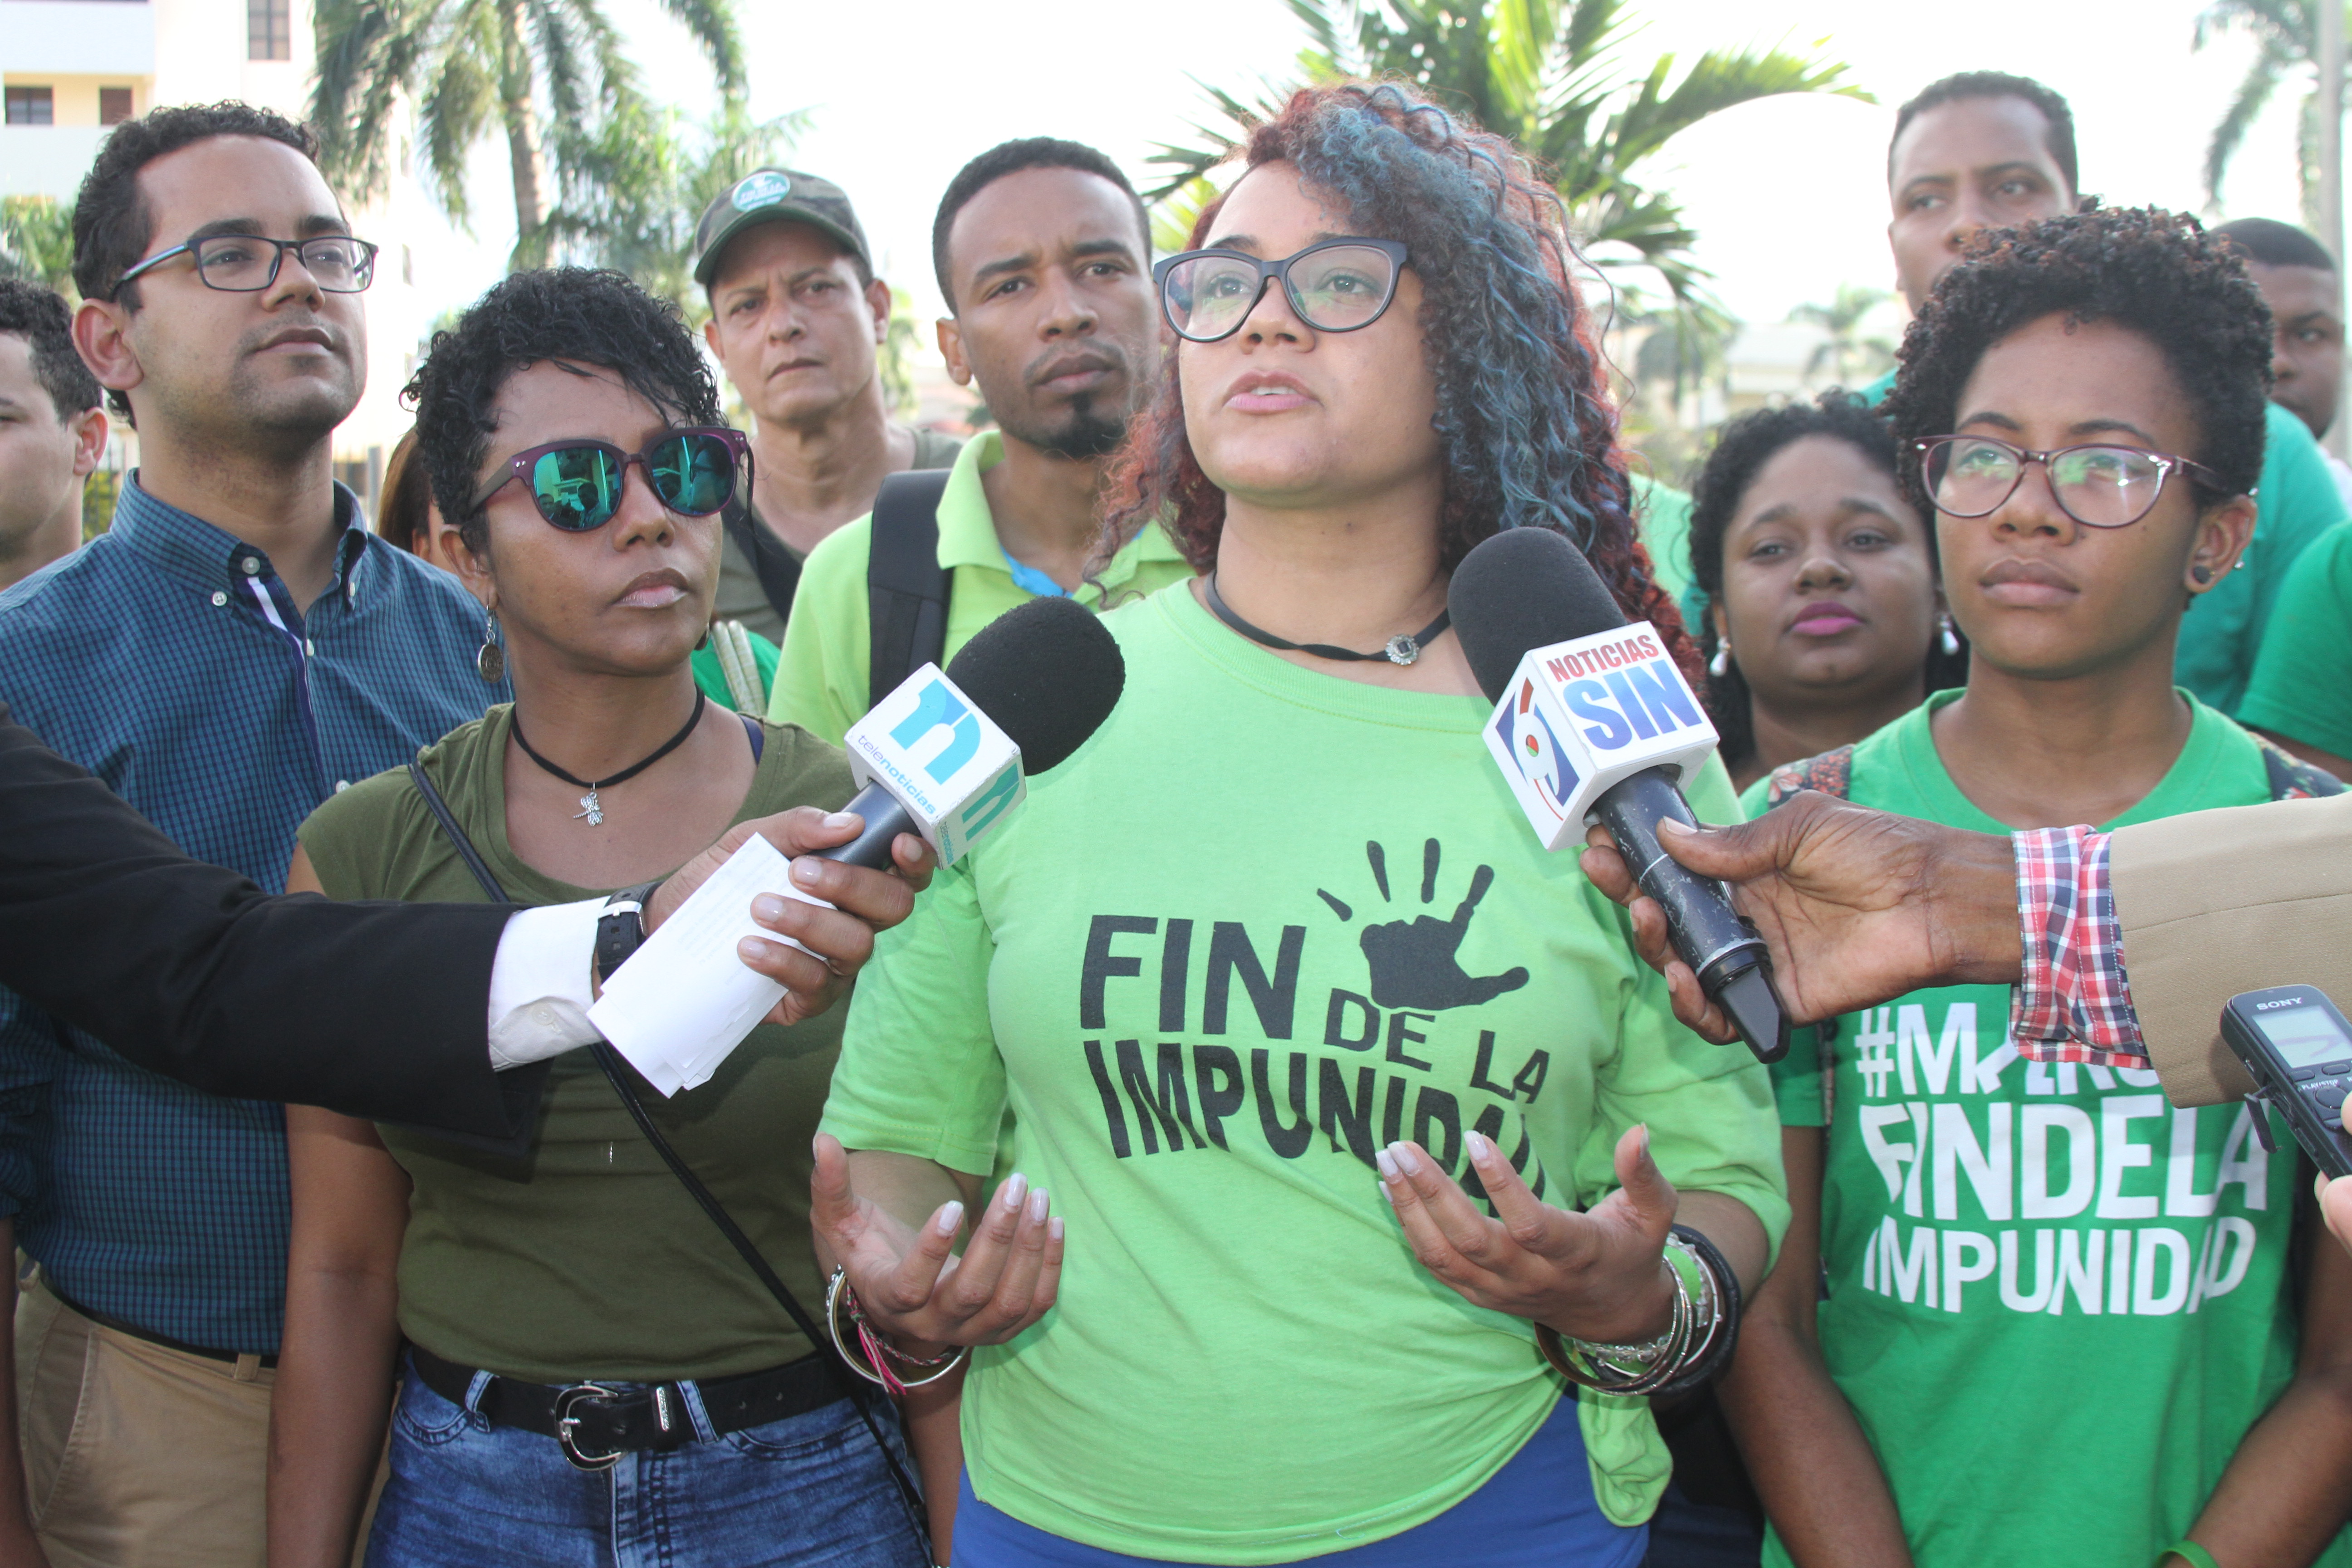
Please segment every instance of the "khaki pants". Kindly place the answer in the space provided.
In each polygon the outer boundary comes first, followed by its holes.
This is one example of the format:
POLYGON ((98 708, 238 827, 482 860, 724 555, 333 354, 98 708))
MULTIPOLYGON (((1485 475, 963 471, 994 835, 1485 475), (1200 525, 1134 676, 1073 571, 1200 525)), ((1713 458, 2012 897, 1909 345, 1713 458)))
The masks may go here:
POLYGON ((33 1520, 52 1568, 259 1568, 265 1563, 267 1453, 273 1372, 248 1356, 232 1363, 177 1352, 97 1325, 59 1302, 35 1277, 21 1295, 15 1326, 19 1425, 33 1520))

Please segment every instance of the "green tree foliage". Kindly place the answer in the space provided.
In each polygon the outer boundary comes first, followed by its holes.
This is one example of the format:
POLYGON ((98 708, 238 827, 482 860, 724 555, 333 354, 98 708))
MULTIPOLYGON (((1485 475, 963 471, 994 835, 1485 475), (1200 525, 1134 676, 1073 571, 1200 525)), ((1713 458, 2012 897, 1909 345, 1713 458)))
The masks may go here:
POLYGON ((0 198, 0 274, 40 282, 71 299, 76 298, 71 277, 72 251, 71 206, 47 196, 15 195, 0 198))
POLYGON ((626 272, 650 291, 677 302, 692 321, 707 313, 707 300, 692 279, 693 242, 700 212, 713 196, 758 167, 782 163, 808 122, 805 110, 762 121, 751 120, 739 100, 730 100, 707 124, 691 125, 675 110, 657 109, 637 99, 618 108, 574 150, 564 173, 562 204, 548 217, 547 258, 615 268, 626 272))
POLYGON ((1790 321, 1819 325, 1829 334, 1815 349, 1806 363, 1807 377, 1816 376, 1826 367, 1835 384, 1852 388, 1876 376, 1894 364, 1895 350, 1884 338, 1861 336, 1862 322, 1892 297, 1885 291, 1851 284, 1841 284, 1829 304, 1809 303, 1796 307, 1790 314, 1790 321))
MULTIPOLYGON (((308 114, 322 139, 322 165, 345 194, 362 201, 382 191, 404 146, 408 105, 415 108, 416 172, 443 210, 462 226, 471 224, 464 177, 468 153, 494 131, 506 140, 518 238, 510 266, 541 265, 561 236, 577 237, 585 219, 558 221, 560 202, 575 203, 597 177, 597 155, 616 123, 646 124, 651 116, 621 35, 598 0, 320 0, 316 12, 319 75, 308 114)), ((724 101, 738 102, 745 88, 742 52, 730 0, 660 0, 660 9, 684 26, 708 57, 724 101)))
POLYGON ((2219 209, 2226 173, 2254 121, 2291 77, 2309 83, 2299 111, 2297 146, 2303 215, 2305 224, 2315 226, 2318 190, 2317 5, 2326 0, 2214 0, 2196 18, 2192 46, 2200 51, 2221 37, 2245 36, 2254 44, 2255 56, 2210 135, 2202 173, 2210 208, 2219 209))
POLYGON ((1671 53, 1643 64, 1631 51, 1640 27, 1624 0, 1287 0, 1310 37, 1292 83, 1266 89, 1254 104, 1222 88, 1208 90, 1230 127, 1197 127, 1199 142, 1164 146, 1155 160, 1171 173, 1153 198, 1171 194, 1228 157, 1297 86, 1348 78, 1391 77, 1411 82, 1517 143, 1542 165, 1566 205, 1572 231, 1602 267, 1652 268, 1671 296, 1671 309, 1689 328, 1719 336, 1731 323, 1706 288, 1710 276, 1690 255, 1696 237, 1673 196, 1643 183, 1644 167, 1687 128, 1737 105, 1790 93, 1830 93, 1874 101, 1845 79, 1846 66, 1776 49, 1710 49, 1681 70, 1671 53))

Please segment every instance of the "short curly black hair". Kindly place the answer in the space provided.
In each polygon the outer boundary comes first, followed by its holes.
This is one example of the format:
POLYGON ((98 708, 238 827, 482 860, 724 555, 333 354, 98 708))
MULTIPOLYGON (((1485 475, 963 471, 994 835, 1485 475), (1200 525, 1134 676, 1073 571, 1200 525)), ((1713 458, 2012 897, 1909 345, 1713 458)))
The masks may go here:
MULTIPOLYGON (((140 308, 137 283, 120 284, 121 276, 145 255, 153 239, 152 216, 140 198, 136 177, 149 163, 184 147, 217 137, 247 136, 279 142, 316 163, 320 143, 310 128, 263 108, 233 100, 210 104, 164 107, 115 126, 79 186, 72 216, 73 253, 72 276, 84 299, 115 301, 134 311, 140 308)), ((127 418, 131 406, 121 392, 109 392, 109 406, 127 418)))
MULTIPOLYGON (((2272 316, 2236 249, 2188 216, 2153 207, 2112 209, 2055 216, 2019 229, 1990 231, 1944 275, 1904 338, 1897 382, 1882 407, 1899 444, 1952 431, 1962 390, 1988 350, 2013 331, 2047 316, 2062 313, 2070 323, 2109 321, 2144 336, 2158 349, 2195 415, 2199 433, 2190 457, 2218 473, 2226 495, 2252 492, 2263 467, 2273 347, 2272 316)), ((1929 505, 1916 460, 1901 466, 1906 492, 1925 510, 1929 505)))
MULTIPOLYGON (((1852 395, 1833 387, 1816 402, 1754 411, 1725 424, 1693 487, 1688 544, 1694 583, 1711 604, 1723 596, 1725 543, 1729 527, 1756 476, 1780 451, 1807 437, 1825 437, 1844 442, 1890 478, 1898 476, 1897 446, 1885 422, 1852 395)), ((1728 764, 1738 765, 1754 754, 1752 694, 1737 662, 1727 662, 1725 674, 1713 674, 1712 663, 1719 645, 1712 616, 1702 615, 1691 627, 1709 665, 1705 699, 1720 737, 1719 751, 1728 764)), ((1957 652, 1945 653, 1938 639, 1931 639, 1925 659, 1926 690, 1965 685, 1969 662, 1964 641, 1957 652)), ((1937 558, 1933 527, 1924 527, 1931 563, 1937 558)))
POLYGON ((970 160, 950 181, 936 211, 932 233, 932 253, 938 287, 951 316, 958 310, 950 272, 950 240, 953 223, 964 205, 989 185, 1013 174, 1031 169, 1066 169, 1100 177, 1119 189, 1132 205, 1141 237, 1140 259, 1149 260, 1152 246, 1150 223, 1143 203, 1125 173, 1108 156, 1085 144, 1062 139, 1039 136, 1005 142, 970 160))
POLYGON ((102 405, 105 394, 75 347, 71 337, 71 310, 55 290, 27 279, 0 279, 0 333, 20 334, 27 342, 32 371, 50 397, 60 423, 102 405))
POLYGON ((551 362, 610 371, 633 392, 686 425, 722 423, 714 377, 673 303, 652 296, 618 270, 561 268, 518 272, 498 283, 463 314, 453 328, 435 334, 426 357, 401 395, 416 411, 416 442, 443 517, 478 553, 485 548, 485 513, 476 502, 479 473, 495 435, 497 395, 510 374, 535 363, 551 362))

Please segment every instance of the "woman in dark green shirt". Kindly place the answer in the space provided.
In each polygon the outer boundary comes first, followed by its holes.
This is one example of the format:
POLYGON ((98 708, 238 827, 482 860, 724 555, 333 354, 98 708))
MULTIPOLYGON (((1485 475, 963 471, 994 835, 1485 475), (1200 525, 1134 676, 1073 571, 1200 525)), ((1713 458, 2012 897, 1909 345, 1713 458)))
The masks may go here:
MULTIPOLYGON (((554 1065, 537 1131, 524 1148, 498 1151, 298 1107, 289 1117, 295 1201, 286 1336, 271 1448, 272 1563, 346 1563, 389 1413, 392 1468, 370 1538, 369 1563, 606 1563, 654 1542, 671 1563, 741 1565, 811 1559, 898 1568, 929 1561, 898 1484, 830 1353, 807 1343, 637 1130, 591 1058, 577 1052, 554 1065), (397 1411, 387 1411, 402 1339, 409 1342, 397 1411)), ((744 442, 719 424, 714 385, 674 312, 614 274, 558 270, 508 279, 439 340, 416 382, 421 451, 461 542, 460 574, 489 610, 482 661, 510 668, 518 700, 425 749, 421 767, 508 897, 529 905, 578 900, 666 874, 737 822, 803 805, 836 809, 853 792, 843 755, 803 731, 734 715, 698 695, 688 658, 711 619, 720 506, 731 492, 744 442)), ((654 1121, 803 1303, 822 1300, 806 1218, 810 1145, 839 1040, 838 1014, 757 1028, 707 1082, 667 1100, 640 1085, 654 1121)), ((465 900, 485 896, 405 770, 366 780, 326 803, 303 827, 289 884, 347 899, 465 900)), ((876 1430, 904 1466, 896 1418, 886 1407, 876 1430)))

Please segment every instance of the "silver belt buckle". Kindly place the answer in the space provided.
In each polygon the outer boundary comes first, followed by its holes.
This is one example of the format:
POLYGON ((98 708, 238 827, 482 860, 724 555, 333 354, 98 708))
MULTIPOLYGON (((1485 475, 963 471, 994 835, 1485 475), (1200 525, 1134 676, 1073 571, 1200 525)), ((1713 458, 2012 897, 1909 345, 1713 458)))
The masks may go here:
POLYGON ((614 1466, 625 1451, 618 1449, 604 1454, 584 1453, 578 1446, 574 1435, 581 1417, 572 1413, 582 1404, 606 1404, 618 1397, 620 1391, 592 1384, 581 1384, 563 1388, 556 1394, 553 1405, 555 1436, 567 1461, 579 1469, 594 1473, 614 1466))

